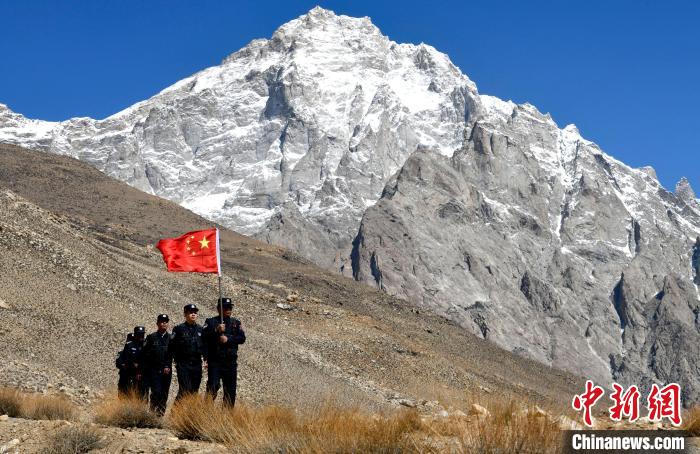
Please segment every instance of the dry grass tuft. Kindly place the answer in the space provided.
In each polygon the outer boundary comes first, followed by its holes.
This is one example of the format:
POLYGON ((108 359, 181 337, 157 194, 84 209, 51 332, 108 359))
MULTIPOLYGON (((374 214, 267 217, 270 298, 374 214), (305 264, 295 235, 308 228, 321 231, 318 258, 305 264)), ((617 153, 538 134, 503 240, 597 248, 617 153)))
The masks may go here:
POLYGON ((29 394, 22 395, 21 416, 28 419, 47 420, 74 420, 77 416, 77 410, 74 404, 67 398, 63 396, 53 395, 29 394))
POLYGON ((526 411, 523 405, 514 401, 499 404, 493 400, 488 407, 490 415, 461 417, 453 416, 433 420, 424 424, 434 440, 439 439, 450 447, 449 452, 470 453, 474 452, 485 453, 533 452, 542 453, 559 453, 562 448, 562 439, 558 424, 553 418, 539 415, 531 408, 526 411))
POLYGON ((239 403, 233 411, 222 408, 209 400, 194 396, 174 406, 169 417, 169 426, 179 437, 204 440, 225 444, 234 452, 283 452, 298 453, 353 452, 384 453, 414 451, 416 446, 411 435, 421 429, 420 418, 415 411, 401 411, 387 416, 370 414, 354 409, 343 409, 326 406, 313 415, 300 415, 291 410, 275 406, 254 408, 239 403))
POLYGON ((31 394, 21 392, 15 389, 0 388, 0 414, 6 414, 12 417, 20 417, 28 419, 49 420, 72 420, 76 418, 77 414, 77 410, 73 403, 66 396, 54 395, 31 394))
POLYGON ((93 427, 82 425, 62 427, 52 435, 47 442, 47 446, 42 449, 41 454, 78 454, 87 453, 93 450, 100 449, 106 445, 104 436, 100 430, 93 427))
POLYGON ((21 413, 21 408, 22 396, 20 392, 14 389, 0 388, 0 415, 7 415, 11 417, 18 417, 21 413))
POLYGON ((700 437, 700 406, 696 406, 688 412, 684 419, 685 421, 683 428, 685 430, 693 437, 700 437))
POLYGON ((123 397, 119 398, 115 396, 106 398, 96 409, 94 421, 100 424, 125 428, 137 427, 138 428, 157 428, 161 427, 161 421, 159 417, 151 411, 147 403, 136 396, 123 397))
POLYGON ((548 418, 539 416, 532 412, 525 413, 518 410, 517 404, 511 403, 498 408, 490 407, 491 417, 479 420, 474 429, 464 434, 460 441, 467 452, 497 453, 506 452, 561 452, 561 436, 558 424, 548 418))

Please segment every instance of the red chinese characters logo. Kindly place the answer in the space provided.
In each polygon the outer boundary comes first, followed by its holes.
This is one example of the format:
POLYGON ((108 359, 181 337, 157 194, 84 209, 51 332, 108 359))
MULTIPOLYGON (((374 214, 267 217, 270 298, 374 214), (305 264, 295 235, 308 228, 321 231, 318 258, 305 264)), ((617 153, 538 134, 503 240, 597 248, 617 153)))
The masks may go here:
POLYGON ((592 415, 592 408, 595 404, 604 394, 604 389, 598 386, 595 386, 591 380, 586 380, 586 390, 583 394, 574 396, 572 404, 573 408, 578 411, 584 410, 584 423, 591 428, 593 426, 592 415))
MULTIPOLYGON (((680 386, 674 382, 661 388, 654 383, 651 388, 647 400, 648 418, 650 422, 660 422, 664 418, 668 418, 671 423, 676 426, 681 425, 682 421, 680 408, 681 400, 680 386)), ((625 390, 620 384, 612 383, 613 391, 610 395, 613 405, 608 409, 611 421, 622 421, 624 417, 630 422, 638 421, 640 414, 640 392, 637 386, 631 386, 625 390)), ((605 392, 603 388, 595 385, 591 380, 587 380, 585 392, 573 397, 572 406, 577 412, 583 410, 583 421, 589 427, 593 427, 592 409, 599 400, 604 396, 605 392)))
POLYGON ((680 386, 674 382, 660 389, 656 384, 652 385, 650 393, 647 400, 648 404, 649 416, 649 421, 661 421, 664 417, 669 418, 673 425, 679 426, 681 424, 680 399, 680 386))
POLYGON ((609 408, 610 419, 614 421, 621 421, 623 416, 626 416, 630 422, 635 422, 639 417, 639 402, 640 394, 636 386, 631 386, 628 390, 623 393, 623 387, 616 383, 612 384, 614 391, 610 397, 614 402, 613 406, 609 408))

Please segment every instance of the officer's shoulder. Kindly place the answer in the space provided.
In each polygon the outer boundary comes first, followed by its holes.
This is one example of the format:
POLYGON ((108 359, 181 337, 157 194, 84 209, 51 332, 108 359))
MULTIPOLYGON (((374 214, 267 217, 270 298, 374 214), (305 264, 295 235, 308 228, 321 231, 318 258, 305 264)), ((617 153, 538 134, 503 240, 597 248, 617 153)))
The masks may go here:
POLYGON ((182 323, 177 325, 173 328, 172 333, 174 333, 178 331, 181 331, 184 327, 184 323, 182 323))

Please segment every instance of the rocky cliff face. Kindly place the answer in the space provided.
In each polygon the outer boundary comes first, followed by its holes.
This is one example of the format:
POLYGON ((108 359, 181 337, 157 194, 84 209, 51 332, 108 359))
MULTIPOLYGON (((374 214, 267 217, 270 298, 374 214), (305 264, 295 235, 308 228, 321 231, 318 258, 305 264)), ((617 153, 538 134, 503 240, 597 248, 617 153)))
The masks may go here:
POLYGON ((699 357, 700 204, 688 182, 681 181, 673 194, 660 186, 652 168, 633 169, 607 155, 570 125, 562 129, 531 105, 517 105, 484 95, 442 54, 427 45, 398 44, 387 39, 368 19, 350 18, 318 8, 280 27, 270 39, 256 40, 215 66, 183 80, 152 97, 104 120, 81 118, 56 123, 29 120, 0 105, 0 140, 76 157, 138 188, 175 201, 196 212, 242 232, 294 249, 316 262, 449 317, 476 334, 523 355, 600 380, 639 383, 680 381, 689 400, 700 401, 699 357))
POLYGON ((379 201, 365 213, 353 250, 353 268, 356 278, 440 312, 489 340, 560 368, 576 369, 582 374, 606 382, 616 380, 627 383, 682 382, 688 400, 700 399, 697 359, 700 354, 700 304, 697 285, 700 213, 687 181, 680 184, 676 195, 665 190, 647 169, 632 169, 602 152, 597 146, 581 138, 573 125, 560 130, 551 119, 527 105, 518 106, 491 98, 475 112, 475 122, 464 147, 448 158, 429 151, 415 152, 387 185, 379 201))

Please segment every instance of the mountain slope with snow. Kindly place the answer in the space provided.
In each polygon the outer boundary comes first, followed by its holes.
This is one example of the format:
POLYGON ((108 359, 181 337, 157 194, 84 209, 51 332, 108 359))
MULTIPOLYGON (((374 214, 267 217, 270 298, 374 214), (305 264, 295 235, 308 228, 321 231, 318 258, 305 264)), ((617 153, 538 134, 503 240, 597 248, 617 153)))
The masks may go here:
MULTIPOLYGON (((386 181, 418 146, 428 146, 448 156, 462 144, 467 99, 477 96, 475 85, 454 66, 445 55, 426 45, 398 44, 387 39, 367 18, 355 19, 318 8, 280 27, 269 40, 258 39, 225 59, 221 65, 207 69, 177 83, 148 100, 100 121, 82 118, 56 123, 28 120, 5 109, 0 112, 0 140, 77 157, 138 188, 175 201, 198 213, 249 235, 264 232, 271 239, 302 250, 304 246, 273 221, 274 230, 264 226, 277 214, 292 216, 298 213, 334 247, 348 247, 363 211, 378 199, 386 181)), ((316 260, 329 265, 329 257, 316 260)))
POLYGON ((428 45, 398 44, 388 39, 366 18, 349 18, 318 7, 279 28, 270 39, 255 40, 217 65, 184 79, 151 98, 103 120, 78 118, 56 123, 27 119, 0 105, 0 141, 79 158, 133 186, 171 200, 238 231, 293 249, 318 263, 451 318, 474 333, 525 356, 607 382, 614 379, 644 385, 657 381, 681 381, 689 401, 700 401, 700 291, 700 203, 687 181, 680 181, 674 194, 661 187, 652 168, 634 169, 606 154, 570 125, 562 129, 530 104, 519 105, 478 93, 475 85, 443 54, 428 45))

